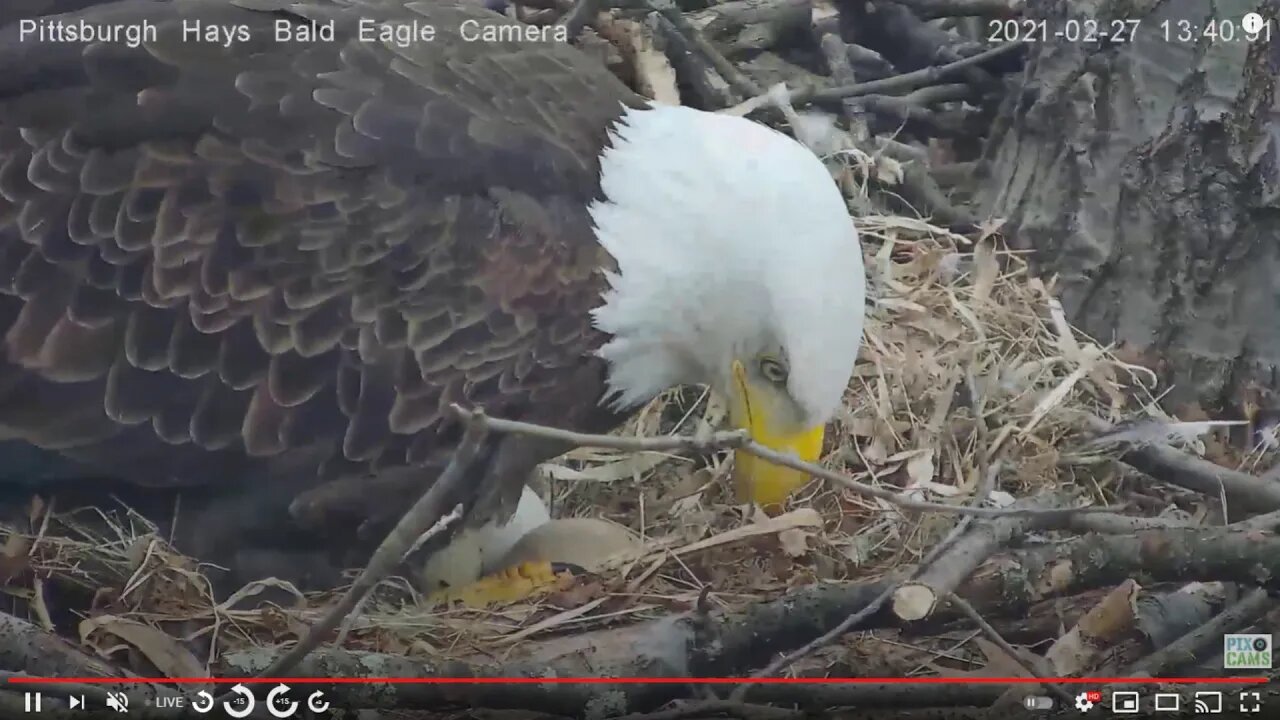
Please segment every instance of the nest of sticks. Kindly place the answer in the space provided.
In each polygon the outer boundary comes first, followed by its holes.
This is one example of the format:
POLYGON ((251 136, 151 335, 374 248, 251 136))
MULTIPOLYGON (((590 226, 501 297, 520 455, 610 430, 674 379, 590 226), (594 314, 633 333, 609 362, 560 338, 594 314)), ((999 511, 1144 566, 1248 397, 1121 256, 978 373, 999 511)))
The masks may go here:
MULTIPOLYGON (((563 22, 624 79, 654 98, 740 112, 764 112, 825 156, 848 198, 863 243, 870 301, 864 346, 841 413, 830 429, 822 466, 844 480, 816 479, 775 517, 735 505, 727 480, 731 453, 710 443, 700 453, 582 447, 543 467, 538 489, 556 517, 603 517, 631 530, 635 549, 606 557, 522 601, 487 607, 439 604, 399 577, 385 578, 311 650, 290 661, 291 674, 304 676, 631 675, 1058 677, 1096 673, 1156 676, 1215 659, 1222 632, 1267 625, 1276 612, 1265 591, 1280 577, 1280 545, 1269 532, 1280 519, 1242 514, 1280 508, 1280 489, 1251 472, 1273 460, 1268 442, 1255 447, 1256 428, 1171 416, 1156 402, 1161 390, 1151 362, 1073 331, 1048 281, 1033 276, 1024 255, 1007 249, 997 221, 977 222, 965 210, 963 188, 943 192, 958 166, 955 133, 991 109, 963 63, 977 55, 962 23, 943 29, 916 13, 904 32, 951 39, 936 55, 931 82, 892 84, 894 64, 839 31, 840 7, 811 2, 735 0, 694 10, 630 2, 606 11, 589 2, 519 10, 530 23, 563 22), (813 87, 790 46, 795 32, 812 33, 831 77, 813 87), (884 96, 837 84, 881 66, 884 96), (801 115, 792 106, 823 97, 837 109, 801 115), (887 117, 916 133, 887 137, 873 129, 887 117), (792 86, 767 91, 771 78, 792 86), (973 85, 961 93, 948 77, 973 85)), ((256 674, 278 667, 279 649, 307 637, 353 595, 347 587, 310 595, 268 577, 219 602, 197 561, 177 553, 152 523, 128 507, 63 508, 33 497, 25 518, 3 528, 0 569, 10 601, 8 670, 48 674, 189 677, 256 674)), ((735 715, 817 707, 988 707, 1040 692, 1070 703, 1076 692, 1048 682, 1041 686, 977 684, 910 689, 873 685, 822 688, 741 685, 726 697, 696 699, 687 686, 508 686, 478 690, 425 686, 333 686, 336 703, 398 712, 472 705, 599 717, 647 713, 660 717, 735 715)), ((717 399, 693 387, 660 396, 617 433, 618 437, 710 436, 726 417, 717 399)), ((178 691, 160 685, 128 691, 149 698, 178 691)))

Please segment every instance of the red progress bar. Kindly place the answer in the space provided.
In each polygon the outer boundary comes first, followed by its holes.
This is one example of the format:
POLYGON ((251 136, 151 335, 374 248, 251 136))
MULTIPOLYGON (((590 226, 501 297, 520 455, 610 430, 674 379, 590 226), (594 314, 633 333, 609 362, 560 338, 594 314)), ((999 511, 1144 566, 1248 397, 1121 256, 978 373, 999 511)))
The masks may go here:
POLYGON ((1075 684, 1092 685, 1115 684, 1227 684, 1250 685, 1268 683, 1267 677, 1228 678, 1200 677, 1146 678, 1108 678, 1070 677, 1066 678, 984 677, 949 678, 939 677, 897 678, 761 678, 757 679, 722 677, 699 678, 661 677, 646 678, 638 677, 612 678, 598 677, 564 678, 515 677, 507 678, 480 677, 476 678, 457 677, 409 678, 380 677, 376 678, 327 678, 305 677, 270 678, 255 677, 249 678, 123 678, 101 677, 68 678, 11 676, 6 680, 12 684, 45 684, 66 683, 89 684, 226 684, 246 683, 325 684, 420 684, 447 685, 552 684, 744 684, 861 684, 935 685, 944 684, 1075 684))

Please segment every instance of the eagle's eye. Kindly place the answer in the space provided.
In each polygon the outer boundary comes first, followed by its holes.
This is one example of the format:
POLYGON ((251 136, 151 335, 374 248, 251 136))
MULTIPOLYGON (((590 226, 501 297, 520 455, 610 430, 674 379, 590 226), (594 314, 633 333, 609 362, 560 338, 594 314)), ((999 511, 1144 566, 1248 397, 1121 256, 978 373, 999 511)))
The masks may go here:
POLYGON ((759 368, 762 376, 771 383, 780 386, 785 386, 787 382, 788 374, 787 368, 783 362, 776 358, 768 356, 762 356, 759 361, 759 368))

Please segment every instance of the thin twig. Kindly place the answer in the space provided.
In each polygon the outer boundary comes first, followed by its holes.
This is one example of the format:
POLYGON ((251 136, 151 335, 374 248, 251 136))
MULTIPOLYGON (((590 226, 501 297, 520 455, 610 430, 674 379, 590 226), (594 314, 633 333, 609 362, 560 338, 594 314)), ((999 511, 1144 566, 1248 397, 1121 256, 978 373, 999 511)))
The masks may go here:
MULTIPOLYGON (((656 437, 601 435, 574 432, 532 423, 502 419, 485 415, 482 421, 490 432, 505 434, 519 434, 542 437, 575 447, 611 449, 634 452, 668 452, 672 451, 701 452, 740 448, 749 442, 749 436, 742 430, 710 433, 702 436, 692 435, 675 435, 656 437)), ((451 406, 452 411, 464 419, 470 419, 479 414, 455 404, 451 406)))
MULTIPOLYGON (((278 658, 261 674, 265 677, 283 676, 324 640, 374 587, 393 572, 417 539, 436 526, 456 502, 454 497, 469 469, 475 464, 488 431, 485 414, 478 410, 469 414, 464 434, 447 467, 426 493, 409 509, 372 555, 367 565, 336 605, 322 618, 287 652, 278 658)), ((229 693, 218 700, 229 697, 229 693)))
MULTIPOLYGON (((862 609, 846 618, 834 628, 796 650, 782 656, 751 676, 754 678, 764 678, 774 676, 799 660, 832 643, 876 613, 894 594, 901 585, 895 583, 890 585, 862 609)), ((913 575, 917 575, 939 558, 965 533, 973 520, 971 515, 962 518, 943 540, 934 546, 918 565, 913 575)), ((983 475, 982 485, 974 499, 975 504, 985 502, 993 490, 1003 464, 997 460, 983 475)), ((745 684, 735 688, 729 700, 743 701, 753 684, 745 684)))
POLYGON ((936 104, 970 99, 974 93, 971 86, 961 83, 947 83, 943 84, 926 86, 912 91, 904 95, 871 94, 858 96, 863 102, 872 97, 882 106, 894 106, 899 109, 905 110, 910 107, 925 108, 936 104))
MULTIPOLYGON (((965 382, 969 403, 969 407, 975 426, 976 457, 979 483, 987 484, 991 461, 990 452, 990 429, 986 421, 985 408, 985 395, 979 393, 977 381, 971 369, 966 369, 965 382)), ((989 479, 994 484, 994 476, 989 479)))
POLYGON ((918 88, 937 83, 1011 52, 1021 47, 1023 43, 1011 42, 997 46, 978 54, 939 66, 926 68, 878 80, 826 88, 804 88, 791 93, 791 103, 798 104, 813 102, 829 102, 868 94, 890 94, 910 91, 918 88))
POLYGON ((45 584, 43 579, 38 577, 33 579, 32 586, 31 608, 36 617, 39 621, 40 626, 45 630, 51 632, 55 631, 55 626, 51 617, 46 600, 45 593, 45 584))
MULTIPOLYGON (((414 542, 406 552, 406 556, 411 554, 431 539, 444 531, 461 518, 463 509, 460 503, 418 538, 414 542)), ((365 604, 372 595, 365 594, 347 616, 343 622, 335 642, 339 646, 344 645, 351 629, 363 610, 365 604)))
MULTIPOLYGON (((742 431, 712 433, 705 437, 675 435, 663 437, 626 437, 577 433, 525 422, 486 417, 482 421, 492 432, 525 434, 553 439, 578 447, 606 448, 633 451, 674 451, 711 452, 727 449, 740 450, 779 466, 797 470, 836 484, 857 494, 882 500, 901 509, 922 512, 934 512, 990 518, 995 517, 1028 516, 1058 518, 1079 513, 1114 512, 1125 506, 1106 506, 1050 509, 1028 507, 988 508, 946 504, 915 500, 903 497, 891 491, 859 482, 839 473, 750 441, 742 431)), ((466 419, 475 416, 469 411, 455 404, 452 410, 466 419)))
POLYGON ((783 453, 766 448, 753 442, 742 445, 742 450, 777 465, 806 472, 816 477, 833 482, 860 495, 872 497, 883 500, 902 509, 923 512, 941 512, 990 518, 1019 516, 1058 517, 1080 513, 1115 512, 1125 506, 1105 506, 1050 509, 1025 507, 989 508, 949 505, 905 498, 887 490, 865 484, 832 471, 783 453))
MULTIPOLYGON (((771 677, 784 670, 795 662, 832 643, 875 614, 893 594, 897 586, 892 584, 860 610, 848 616, 840 624, 796 650, 781 656, 764 668, 752 674, 752 678, 757 679, 771 677)), ((730 700, 735 700, 746 695, 752 687, 751 682, 737 687, 730 696, 730 700)))
MULTIPOLYGON (((1031 666, 1011 644, 992 626, 982 616, 970 603, 953 591, 949 596, 949 602, 976 624, 985 636, 1032 677, 1044 680, 1044 675, 1031 666)), ((1071 707, 1075 699, 1059 685, 1045 681, 1045 687, 1067 707, 1071 707)))

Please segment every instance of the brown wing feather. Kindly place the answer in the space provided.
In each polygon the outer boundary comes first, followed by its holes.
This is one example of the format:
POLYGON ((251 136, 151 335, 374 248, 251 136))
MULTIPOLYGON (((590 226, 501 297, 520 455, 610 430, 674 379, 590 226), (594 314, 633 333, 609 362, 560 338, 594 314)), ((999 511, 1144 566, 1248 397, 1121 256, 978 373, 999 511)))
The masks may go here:
MULTIPOLYGON (((498 45, 460 41, 461 21, 507 22, 478 8, 424 3, 263 2, 248 10, 220 0, 124 1, 83 9, 63 19, 152 24, 160 38, 144 45, 18 42, 16 24, 0 32, 0 232, 0 434, 57 449, 139 482, 159 485, 215 483, 249 473, 267 459, 306 446, 321 447, 328 477, 437 460, 453 435, 445 408, 453 401, 485 404, 495 413, 590 428, 601 389, 599 368, 585 358, 599 342, 587 313, 599 301, 605 257, 592 236, 585 206, 598 192, 596 155, 623 106, 637 102, 616 80, 568 47, 527 43, 498 45), (433 24, 437 40, 402 48, 357 41, 357 18, 433 24), (253 39, 226 47, 181 39, 180 23, 197 19, 207 24, 249 25, 253 39), (337 42, 278 43, 271 39, 272 22, 335 21, 337 42)), ((78 10, 90 0, 40 0, 29 7, 78 10)))

